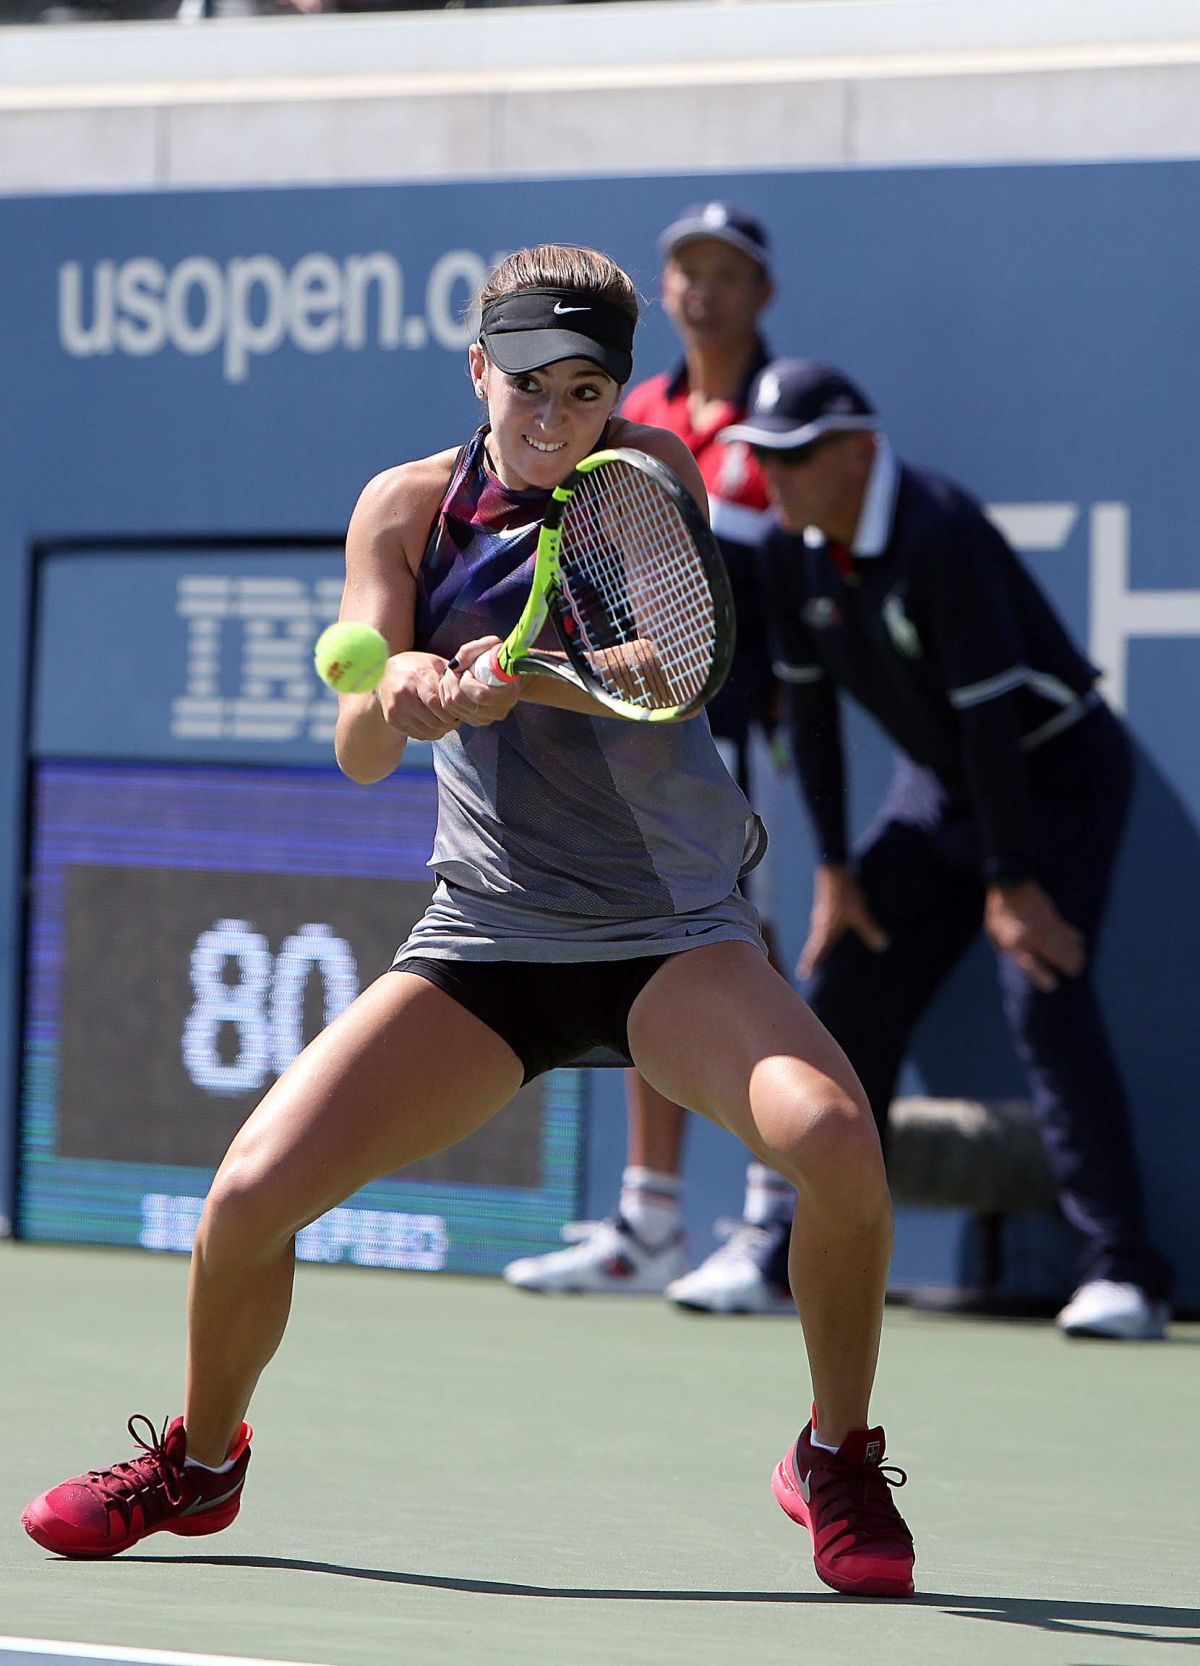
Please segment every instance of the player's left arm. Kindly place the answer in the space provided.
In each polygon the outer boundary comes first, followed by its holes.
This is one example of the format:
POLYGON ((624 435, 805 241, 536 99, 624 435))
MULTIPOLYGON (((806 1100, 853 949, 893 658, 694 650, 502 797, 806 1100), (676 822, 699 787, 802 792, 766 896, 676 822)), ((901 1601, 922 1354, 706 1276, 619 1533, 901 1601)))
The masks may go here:
POLYGON ((683 440, 668 430, 616 416, 610 425, 609 436, 612 446, 639 450, 665 464, 675 475, 701 508, 706 522, 711 521, 707 492, 698 464, 683 440))

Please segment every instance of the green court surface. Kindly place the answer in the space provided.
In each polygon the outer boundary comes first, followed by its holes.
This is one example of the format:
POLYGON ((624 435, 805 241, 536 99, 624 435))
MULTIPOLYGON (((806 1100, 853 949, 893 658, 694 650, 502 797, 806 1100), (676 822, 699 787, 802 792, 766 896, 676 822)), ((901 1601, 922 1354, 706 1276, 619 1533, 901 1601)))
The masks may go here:
POLYGON ((918 1541, 918 1599, 886 1603, 841 1598, 816 1581, 806 1536, 775 1505, 768 1482, 773 1464, 806 1416, 806 1377, 799 1327, 789 1320, 714 1320, 683 1315, 658 1302, 531 1299, 490 1281, 303 1266, 290 1332, 251 1409, 258 1433, 244 1509, 226 1534, 190 1541, 159 1534, 114 1562, 70 1563, 49 1557, 24 1536, 17 1517, 28 1496, 80 1469, 131 1455, 124 1419, 136 1410, 160 1420, 179 1409, 185 1261, 137 1253, 0 1245, 0 1434, 4 1503, 0 1540, 0 1635, 346 1666, 374 1663, 653 1666, 967 1662, 1117 1666, 1180 1658, 1170 1645, 1200 1644, 1195 1410, 1200 1400, 1200 1326, 1179 1326, 1168 1345, 1067 1344, 1048 1324, 971 1320, 889 1309, 876 1403, 895 1460, 911 1476, 899 1499, 918 1541))

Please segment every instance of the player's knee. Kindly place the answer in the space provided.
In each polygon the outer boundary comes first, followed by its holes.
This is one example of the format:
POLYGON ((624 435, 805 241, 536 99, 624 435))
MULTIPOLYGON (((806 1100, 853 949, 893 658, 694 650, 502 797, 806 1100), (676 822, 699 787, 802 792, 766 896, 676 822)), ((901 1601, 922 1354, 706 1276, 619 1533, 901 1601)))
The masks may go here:
POLYGON ((228 1252, 244 1257, 269 1248, 291 1236, 296 1224, 276 1179, 266 1168, 251 1157, 229 1156, 221 1167, 207 1196, 197 1236, 199 1245, 210 1254, 228 1252))
POLYGON ((845 1209, 871 1217, 886 1204, 887 1188, 880 1142, 868 1108, 831 1086, 818 1097, 809 1097, 787 1124, 781 1136, 779 1153, 772 1160, 799 1190, 814 1192, 845 1209))

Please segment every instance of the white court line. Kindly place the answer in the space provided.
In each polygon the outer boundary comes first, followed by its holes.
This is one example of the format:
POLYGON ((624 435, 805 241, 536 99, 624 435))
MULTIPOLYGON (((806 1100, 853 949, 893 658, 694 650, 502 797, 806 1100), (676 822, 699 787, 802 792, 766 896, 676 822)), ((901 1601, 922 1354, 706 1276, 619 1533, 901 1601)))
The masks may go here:
POLYGON ((0 1636, 0 1666, 74 1666, 83 1661, 113 1662, 115 1666, 184 1666, 298 1666, 298 1663, 259 1660, 251 1658, 169 1651, 131 1649, 115 1645, 102 1645, 5 1636, 0 1636))

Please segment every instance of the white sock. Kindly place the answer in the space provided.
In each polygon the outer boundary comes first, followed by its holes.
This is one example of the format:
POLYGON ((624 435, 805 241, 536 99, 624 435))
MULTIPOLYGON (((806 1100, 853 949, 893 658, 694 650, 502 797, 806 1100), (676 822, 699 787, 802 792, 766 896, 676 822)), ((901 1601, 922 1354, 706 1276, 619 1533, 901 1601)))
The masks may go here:
POLYGON ((838 1446, 833 1446, 818 1439, 815 1427, 810 1432, 810 1444, 819 1449, 836 1455, 840 1449, 838 1446))
POLYGON ((655 1250, 664 1246, 679 1231, 682 1182, 678 1176, 637 1166, 627 1166, 623 1171, 618 1210, 642 1243, 655 1250))
POLYGON ((790 1219, 794 1207, 795 1192, 788 1182, 764 1165, 752 1162, 747 1168, 743 1218, 746 1223, 758 1226, 771 1225, 778 1221, 790 1219))
POLYGON ((185 1460, 185 1468, 191 1467, 204 1469, 215 1474, 222 1474, 230 1471, 236 1462, 237 1458, 231 1458, 217 1466, 206 1465, 188 1456, 185 1460))

